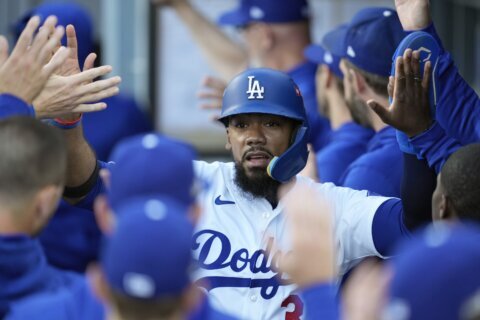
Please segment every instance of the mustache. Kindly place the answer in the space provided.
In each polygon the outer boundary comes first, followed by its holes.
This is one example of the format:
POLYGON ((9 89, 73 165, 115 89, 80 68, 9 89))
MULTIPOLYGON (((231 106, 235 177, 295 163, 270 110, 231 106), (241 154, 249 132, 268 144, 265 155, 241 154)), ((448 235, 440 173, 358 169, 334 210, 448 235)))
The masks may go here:
POLYGON ((272 158, 275 156, 268 150, 262 147, 252 147, 245 152, 242 157, 242 162, 245 161, 246 161, 246 159, 251 153, 262 152, 267 154, 272 158))

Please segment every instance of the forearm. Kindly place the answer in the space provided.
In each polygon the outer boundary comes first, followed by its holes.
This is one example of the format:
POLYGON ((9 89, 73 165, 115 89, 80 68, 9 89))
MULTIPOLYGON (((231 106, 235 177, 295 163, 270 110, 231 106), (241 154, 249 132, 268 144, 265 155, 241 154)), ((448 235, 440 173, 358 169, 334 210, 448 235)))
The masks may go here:
POLYGON ((417 228, 432 221, 432 213, 431 200, 433 192, 436 186, 436 174, 434 170, 428 166, 428 163, 423 159, 419 159, 414 155, 408 154, 404 154, 404 173, 402 179, 401 195, 403 207, 403 219, 407 228, 412 231, 417 228))
POLYGON ((183 22, 189 30, 205 56, 209 64, 221 75, 224 80, 228 81, 248 65, 248 57, 246 51, 242 46, 231 39, 214 24, 202 15, 186 1, 178 1, 173 7, 183 22))
POLYGON ((67 166, 66 187, 76 187, 85 183, 91 176, 96 166, 96 158, 95 154, 85 138, 83 132, 83 127, 81 124, 73 129, 67 129, 63 130, 67 145, 67 166))

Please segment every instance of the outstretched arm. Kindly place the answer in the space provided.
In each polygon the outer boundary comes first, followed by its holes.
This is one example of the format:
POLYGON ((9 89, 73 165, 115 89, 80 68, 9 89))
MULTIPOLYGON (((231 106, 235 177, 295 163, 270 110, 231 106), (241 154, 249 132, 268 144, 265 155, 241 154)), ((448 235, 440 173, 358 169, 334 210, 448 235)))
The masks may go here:
POLYGON ((152 3, 158 6, 168 6, 172 7, 186 26, 201 49, 211 66, 222 76, 223 80, 228 81, 248 65, 248 57, 244 48, 239 44, 235 42, 222 32, 219 27, 215 25, 194 8, 187 0, 152 0, 152 3))
POLYGON ((403 29, 406 31, 414 31, 421 30, 427 28, 431 24, 430 7, 429 0, 395 0, 395 7, 402 25, 403 29))

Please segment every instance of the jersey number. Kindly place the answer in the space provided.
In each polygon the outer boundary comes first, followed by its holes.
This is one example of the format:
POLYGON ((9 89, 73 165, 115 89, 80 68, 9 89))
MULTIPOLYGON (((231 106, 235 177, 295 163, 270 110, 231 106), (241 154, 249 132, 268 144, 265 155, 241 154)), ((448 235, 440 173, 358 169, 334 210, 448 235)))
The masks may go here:
POLYGON ((294 309, 291 311, 286 312, 285 319, 286 320, 299 320, 303 313, 304 309, 303 303, 300 298, 296 295, 292 295, 288 297, 282 302, 281 307, 286 308, 290 307, 289 306, 289 305, 293 305, 294 309))

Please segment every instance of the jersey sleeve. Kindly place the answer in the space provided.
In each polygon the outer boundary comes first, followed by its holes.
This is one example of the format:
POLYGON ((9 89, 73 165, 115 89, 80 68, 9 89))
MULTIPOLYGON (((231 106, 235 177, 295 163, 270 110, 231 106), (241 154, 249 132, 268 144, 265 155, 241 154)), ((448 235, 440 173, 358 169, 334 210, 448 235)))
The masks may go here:
POLYGON ((13 95, 7 94, 0 94, 0 119, 3 119, 14 116, 25 116, 34 117, 35 113, 33 107, 28 105, 28 104, 19 98, 13 95))
POLYGON ((321 185, 323 193, 332 203, 335 216, 335 231, 338 247, 338 257, 341 264, 340 273, 344 273, 354 266, 364 258, 370 256, 376 256, 383 257, 378 251, 375 246, 372 231, 373 221, 378 208, 385 202, 392 198, 373 195, 367 190, 359 191, 348 188, 340 187, 336 187, 332 184, 328 183, 321 185))
POLYGON ((305 319, 339 320, 340 319, 339 302, 337 298, 338 288, 335 284, 327 283, 320 283, 304 289, 300 293, 302 299, 305 304, 305 319))

